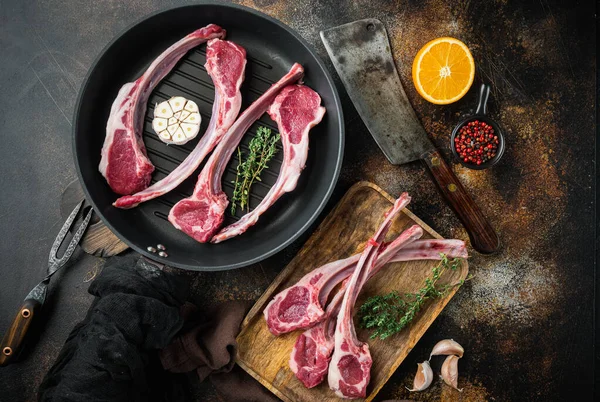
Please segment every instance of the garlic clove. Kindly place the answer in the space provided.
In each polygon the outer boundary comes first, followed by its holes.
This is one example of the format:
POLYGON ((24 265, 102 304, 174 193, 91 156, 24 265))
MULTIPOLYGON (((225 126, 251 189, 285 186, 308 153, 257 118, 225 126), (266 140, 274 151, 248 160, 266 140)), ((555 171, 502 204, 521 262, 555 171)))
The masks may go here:
POLYGON ((172 134, 173 143, 177 144, 177 145, 185 143, 187 140, 187 139, 184 132, 181 127, 178 126, 178 127, 174 134, 172 134))
POLYGON ((195 124, 199 122, 200 121, 200 117, 199 113, 189 113, 191 114, 184 119, 183 118, 183 122, 188 123, 193 123, 195 124))
POLYGON ((169 125, 167 128, 168 133, 172 136, 173 136, 179 127, 178 125, 169 125))
POLYGON ((159 104, 155 105, 154 114, 154 118, 158 117, 167 119, 173 116, 173 112, 171 108, 171 107, 167 101, 166 101, 159 104))
POLYGON ((180 126, 184 133, 186 138, 190 139, 195 137, 197 134, 199 130, 199 126, 194 124, 185 123, 181 123, 180 126))
POLYGON ((188 101, 185 106, 184 109, 192 113, 196 113, 198 112, 198 108, 195 102, 191 101, 188 101))
POLYGON ((169 132, 166 130, 159 132, 158 134, 161 139, 166 142, 171 140, 171 136, 169 132))
POLYGON ((446 384, 461 392, 463 390, 457 388, 458 376, 458 363, 459 357, 455 355, 449 355, 445 360, 442 366, 441 371, 441 377, 446 384))
POLYGON ((186 105, 187 100, 180 96, 178 97, 174 97, 168 100, 169 103, 173 111, 173 113, 183 110, 185 105, 186 105))
POLYGON ((167 119, 163 118, 155 118, 152 123, 153 127, 154 130, 158 133, 159 133, 167 128, 167 119))
POLYGON ((426 389, 431 385, 433 378, 433 372, 428 361, 427 360, 418 364, 418 369, 413 382, 413 389, 406 388, 411 392, 418 391, 422 391, 426 389))
POLYGON ((464 350, 462 346, 452 339, 446 339, 439 341, 433 348, 429 360, 431 360, 431 357, 435 355, 455 355, 460 358, 464 355, 464 350))
POLYGON ((180 121, 184 121, 188 118, 191 113, 188 111, 184 110, 180 112, 177 112, 181 114, 180 115, 179 119, 180 121))

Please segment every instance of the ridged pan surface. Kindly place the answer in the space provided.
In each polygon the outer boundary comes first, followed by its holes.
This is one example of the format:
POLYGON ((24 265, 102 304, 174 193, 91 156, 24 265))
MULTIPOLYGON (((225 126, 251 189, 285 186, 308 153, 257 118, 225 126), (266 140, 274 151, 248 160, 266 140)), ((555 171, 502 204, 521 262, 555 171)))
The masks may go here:
MULTIPOLYGON (((331 77, 318 57, 298 35, 278 21, 245 7, 221 4, 205 3, 168 10, 155 14, 136 24, 108 45, 90 70, 82 88, 76 109, 74 131, 74 155, 79 177, 88 198, 106 225, 132 248, 153 259, 169 265, 192 270, 221 270, 242 267, 259 261, 281 250, 301 234, 319 214, 332 192, 340 170, 343 154, 343 119, 339 99, 331 77), (168 212, 176 202, 191 195, 200 169, 172 192, 129 210, 117 209, 111 205, 117 198, 99 172, 98 167, 110 106, 123 83, 134 81, 163 50, 190 32, 210 23, 218 24, 227 30, 227 38, 246 48, 248 60, 242 91, 243 100, 242 111, 288 71, 294 62, 300 62, 305 68, 305 83, 319 93, 327 112, 322 122, 311 130, 309 154, 306 167, 294 192, 284 195, 260 218, 258 223, 244 234, 219 244, 200 244, 173 227, 167 220, 168 212), (167 247, 168 257, 162 258, 145 250, 160 243, 167 247)), ((204 67, 206 44, 190 51, 152 92, 143 129, 143 137, 149 157, 156 168, 153 177, 153 183, 163 178, 183 161, 197 143, 209 123, 214 96, 214 86, 204 67), (202 116, 202 127, 196 139, 182 146, 168 146, 160 141, 151 126, 154 105, 178 94, 197 102, 202 116)), ((281 166, 283 154, 280 150, 262 174, 262 181, 253 186, 250 201, 251 209, 259 203, 275 182, 281 166)), ((236 151, 230 161, 222 181, 223 188, 231 200, 238 160, 236 151)), ((244 135, 240 149, 247 154, 248 145, 258 126, 262 125, 277 131, 277 125, 266 114, 244 135)), ((227 213, 225 225, 241 218, 243 213, 238 207, 235 217, 227 213)))

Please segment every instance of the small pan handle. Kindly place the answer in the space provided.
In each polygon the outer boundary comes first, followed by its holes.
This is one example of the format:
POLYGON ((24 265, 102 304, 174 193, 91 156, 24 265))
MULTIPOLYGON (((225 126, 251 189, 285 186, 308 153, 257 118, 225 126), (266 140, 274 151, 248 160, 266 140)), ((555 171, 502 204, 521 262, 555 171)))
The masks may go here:
POLYGON ((0 344, 0 366, 5 366, 15 361, 22 346, 27 333, 35 316, 39 313, 41 305, 37 300, 29 299, 24 301, 7 332, 2 340, 0 344))
POLYGON ((499 238, 479 207, 470 196, 437 150, 431 150, 422 155, 422 160, 428 168, 441 192, 457 215, 463 224, 469 235, 473 248, 479 252, 485 254, 490 254, 494 252, 499 248, 500 244, 499 238))
POLYGON ((486 84, 482 84, 480 88, 480 89, 477 108, 475 114, 478 115, 486 115, 487 113, 487 103, 489 98, 490 92, 490 86, 486 84))

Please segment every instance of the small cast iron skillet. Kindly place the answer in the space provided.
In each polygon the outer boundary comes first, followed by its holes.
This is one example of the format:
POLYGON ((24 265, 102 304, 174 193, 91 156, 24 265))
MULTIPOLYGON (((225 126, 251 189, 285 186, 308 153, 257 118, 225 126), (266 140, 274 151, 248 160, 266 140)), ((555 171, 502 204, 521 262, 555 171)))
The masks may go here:
POLYGON ((505 140, 503 131, 497 122, 487 116, 487 104, 490 92, 490 86, 486 84, 482 84, 480 89, 477 108, 475 114, 464 118, 457 124, 452 133, 450 140, 450 144, 453 155, 462 165, 470 169, 481 170, 491 167, 498 163, 504 153, 505 147, 505 140), (481 121, 487 123, 493 128, 495 135, 497 135, 499 141, 496 155, 491 159, 480 165, 465 162, 460 158, 455 146, 455 138, 463 126, 475 120, 481 121))
MULTIPOLYGON (((251 9, 236 5, 213 2, 201 3, 167 10, 151 15, 130 27, 109 44, 93 64, 84 82, 76 105, 73 129, 73 148, 76 168, 86 196, 104 223, 122 240, 136 251, 161 263, 189 270, 208 271, 232 269, 258 262, 283 249, 304 232, 319 215, 332 193, 341 168, 344 144, 342 111, 339 97, 333 81, 324 64, 309 45, 294 31, 277 20, 251 9), (174 228, 166 219, 173 204, 192 193, 198 172, 168 194, 129 210, 117 209, 111 205, 118 198, 98 171, 101 149, 105 136, 105 128, 111 105, 122 85, 135 80, 160 53, 187 34, 210 23, 218 24, 227 30, 227 39, 244 47, 247 52, 246 78, 242 86, 243 110, 273 83, 280 79, 296 61, 305 67, 305 84, 318 92, 327 111, 322 122, 311 130, 307 163, 295 190, 279 199, 259 220, 257 224, 242 235, 219 244, 201 244, 174 228), (146 250, 158 244, 166 246, 167 258, 146 250)), ((154 105, 173 96, 179 95, 196 101, 202 115, 202 134, 210 119, 214 89, 204 67, 204 44, 188 53, 167 77, 153 91, 148 102, 148 110, 142 135, 150 158, 155 166, 154 180, 162 178, 177 166, 193 148, 200 136, 184 146, 167 146, 159 141, 151 126, 151 115, 154 105)), ((255 206, 275 182, 282 158, 280 151, 261 177, 262 182, 254 186, 250 206, 255 206)), ((224 190, 231 200, 237 158, 232 158, 222 182, 224 190)), ((259 124, 278 129, 265 114, 249 131, 254 132, 259 124)), ((226 215, 226 224, 242 216, 238 208, 237 216, 226 215)), ((242 141, 242 151, 246 151, 250 135, 246 135, 242 141)))

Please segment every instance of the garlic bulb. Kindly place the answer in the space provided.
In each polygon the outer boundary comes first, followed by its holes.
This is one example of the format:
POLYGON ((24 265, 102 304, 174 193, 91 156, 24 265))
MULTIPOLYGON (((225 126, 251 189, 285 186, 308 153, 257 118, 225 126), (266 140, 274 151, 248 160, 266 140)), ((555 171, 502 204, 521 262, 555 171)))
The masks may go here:
POLYGON ((434 347, 431 352, 429 360, 431 360, 431 357, 435 355, 455 355, 459 357, 459 358, 463 356, 464 350, 462 346, 452 339, 445 339, 438 342, 434 347))
POLYGON ((445 383, 450 386, 456 389, 460 392, 463 390, 457 388, 458 376, 458 363, 459 357, 454 355, 449 355, 445 360, 442 366, 441 371, 441 376, 445 383))
POLYGON ((162 141, 169 144, 183 145, 195 137, 198 133, 200 128, 201 118, 196 103, 179 96, 173 97, 168 100, 156 105, 154 111, 154 118, 152 124, 154 130, 162 141))
POLYGON ((423 362, 418 364, 418 369, 414 379, 413 385, 413 389, 407 389, 411 392, 416 391, 423 391, 431 385, 433 378, 433 372, 428 361, 427 360, 423 362))

